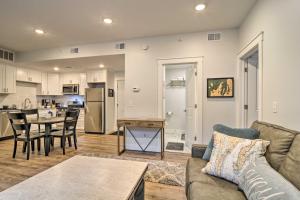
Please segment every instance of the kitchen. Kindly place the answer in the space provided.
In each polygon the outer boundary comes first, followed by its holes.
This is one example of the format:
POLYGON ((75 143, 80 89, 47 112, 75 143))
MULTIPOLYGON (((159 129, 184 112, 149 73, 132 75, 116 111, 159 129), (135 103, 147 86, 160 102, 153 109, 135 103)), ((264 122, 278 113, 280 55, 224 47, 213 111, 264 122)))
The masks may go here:
MULTIPOLYGON (((117 100, 116 95, 118 94, 117 87, 117 80, 124 80, 125 68, 125 56, 121 54, 119 55, 98 56, 92 57, 76 58, 27 63, 9 63, 11 62, 0 63, 0 77, 2 77, 2 83, 0 80, 0 139, 12 138, 12 131, 7 116, 7 111, 17 111, 21 109, 29 109, 38 108, 40 117, 46 117, 52 115, 58 115, 69 107, 75 107, 80 109, 80 114, 77 126, 78 129, 86 132, 107 134, 112 133, 116 130, 115 122, 117 117, 117 100), (85 94, 93 94, 87 91, 95 91, 98 96, 104 95, 98 98, 100 108, 96 112, 94 108, 89 109, 89 105, 92 105, 85 94), (99 113, 98 123, 94 124, 89 123, 91 118, 95 118, 99 113)), ((121 90, 119 93, 124 94, 121 90)))

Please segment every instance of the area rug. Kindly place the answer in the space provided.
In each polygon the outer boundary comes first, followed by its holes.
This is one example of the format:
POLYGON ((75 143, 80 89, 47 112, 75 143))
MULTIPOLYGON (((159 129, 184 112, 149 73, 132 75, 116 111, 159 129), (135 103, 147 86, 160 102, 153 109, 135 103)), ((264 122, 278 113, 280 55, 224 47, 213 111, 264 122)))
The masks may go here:
POLYGON ((163 184, 175 186, 185 186, 185 172, 186 164, 182 163, 178 163, 165 161, 157 160, 153 160, 138 158, 128 157, 122 156, 106 155, 90 153, 84 153, 83 156, 99 157, 104 158, 118 159, 127 160, 139 161, 144 162, 148 162, 148 169, 144 177, 145 181, 163 184))

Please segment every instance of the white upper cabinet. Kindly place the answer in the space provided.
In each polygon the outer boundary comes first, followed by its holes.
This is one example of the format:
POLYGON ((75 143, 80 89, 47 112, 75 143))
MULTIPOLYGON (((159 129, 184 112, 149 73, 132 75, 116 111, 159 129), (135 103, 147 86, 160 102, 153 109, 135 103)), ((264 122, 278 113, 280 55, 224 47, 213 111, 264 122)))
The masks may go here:
POLYGON ((60 81, 59 74, 53 73, 48 73, 47 78, 47 95, 62 95, 61 86, 60 81))
POLYGON ((87 74, 87 82, 90 83, 100 83, 104 82, 105 83, 107 79, 107 70, 98 70, 94 71, 88 71, 87 74))
POLYGON ((40 72, 34 70, 22 68, 17 68, 17 81, 28 82, 37 83, 41 83, 41 72, 40 72))
POLYGON ((47 95, 48 91, 48 77, 46 72, 42 72, 41 75, 41 83, 40 88, 39 95, 47 95))
POLYGON ((85 89, 88 88, 87 79, 86 81, 87 76, 86 73, 80 73, 80 77, 79 90, 79 95, 85 95, 85 89))
POLYGON ((0 84, 0 93, 5 93, 7 94, 12 93, 16 93, 16 68, 13 66, 12 66, 5 64, 1 64, 0 62, 0 79, 1 77, 0 84))
POLYGON ((61 74, 61 83, 64 84, 79 84, 80 80, 79 73, 63 73, 65 74, 61 74))

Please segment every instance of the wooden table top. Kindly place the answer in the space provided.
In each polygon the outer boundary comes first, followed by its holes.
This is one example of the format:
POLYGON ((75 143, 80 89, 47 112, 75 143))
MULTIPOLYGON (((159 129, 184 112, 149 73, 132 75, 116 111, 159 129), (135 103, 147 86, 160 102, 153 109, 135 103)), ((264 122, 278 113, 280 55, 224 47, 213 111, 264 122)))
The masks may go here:
POLYGON ((165 122, 165 119, 159 118, 120 118, 116 120, 119 121, 145 121, 149 122, 147 121, 158 122, 165 122))
POLYGON ((44 117, 40 117, 37 119, 28 119, 28 123, 35 124, 52 124, 64 122, 65 118, 63 117, 54 117, 48 118, 44 117))
POLYGON ((141 178, 142 178, 147 168, 148 163, 134 161, 80 156, 76 156, 65 161, 14 186, 0 193, 0 199, 11 200, 38 200, 42 199, 53 200, 63 200, 67 199, 78 200, 128 200, 131 194, 141 178))

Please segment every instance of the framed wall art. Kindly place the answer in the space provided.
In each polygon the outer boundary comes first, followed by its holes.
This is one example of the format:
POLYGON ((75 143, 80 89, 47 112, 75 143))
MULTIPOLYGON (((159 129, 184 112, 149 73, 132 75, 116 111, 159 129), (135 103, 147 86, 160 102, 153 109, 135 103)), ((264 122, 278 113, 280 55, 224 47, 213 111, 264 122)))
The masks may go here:
POLYGON ((234 96, 234 78, 230 77, 228 78, 208 78, 207 81, 207 97, 210 98, 233 98, 234 96))

